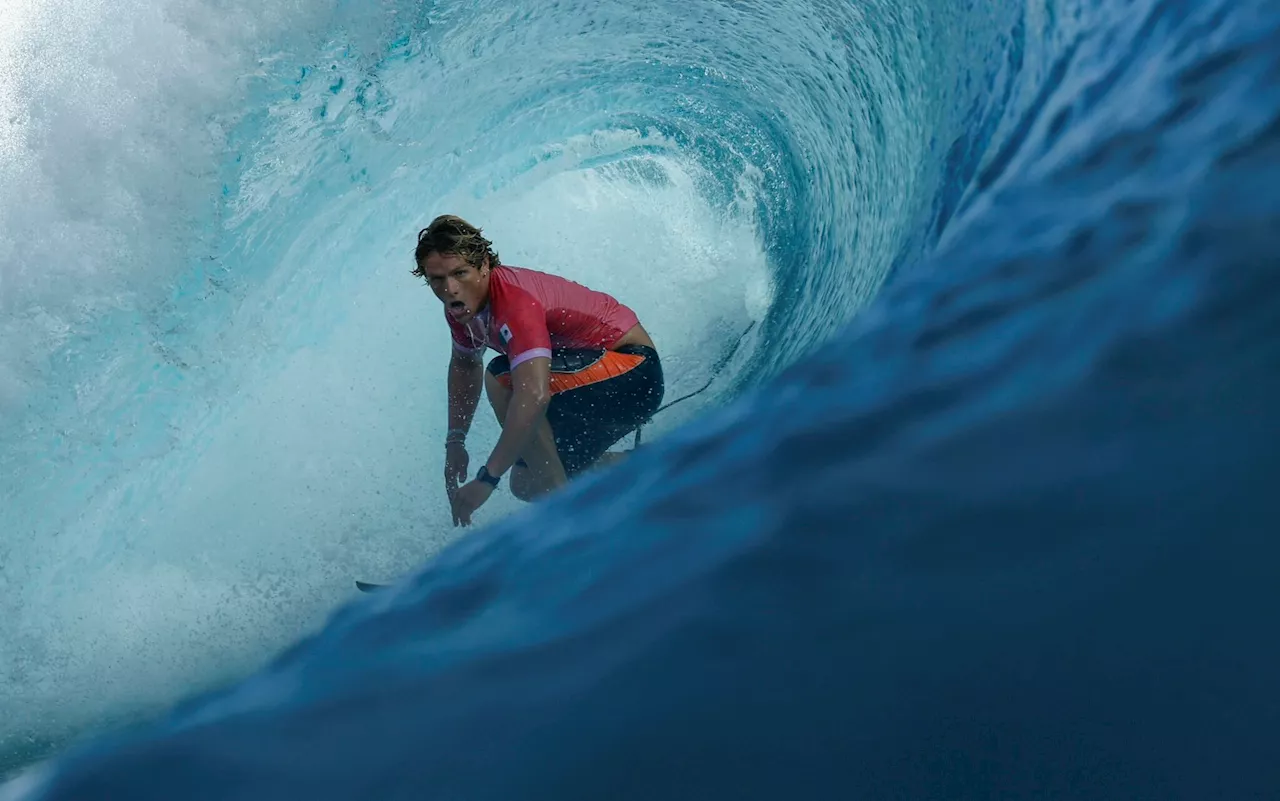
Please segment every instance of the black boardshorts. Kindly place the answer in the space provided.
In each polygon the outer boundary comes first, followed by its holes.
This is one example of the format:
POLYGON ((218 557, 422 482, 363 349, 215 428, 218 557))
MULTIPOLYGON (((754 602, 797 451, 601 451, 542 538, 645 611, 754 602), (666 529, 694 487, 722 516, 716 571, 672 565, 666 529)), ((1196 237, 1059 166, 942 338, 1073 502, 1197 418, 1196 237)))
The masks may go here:
MULTIPOLYGON (((566 475, 571 477, 589 468, 615 443, 647 422, 659 408, 665 392, 662 367, 656 349, 641 345, 624 345, 615 350, 591 349, 552 349, 550 389, 552 396, 546 412, 566 475)), ((500 355, 490 361, 487 370, 506 386, 511 387, 508 356, 500 355)))

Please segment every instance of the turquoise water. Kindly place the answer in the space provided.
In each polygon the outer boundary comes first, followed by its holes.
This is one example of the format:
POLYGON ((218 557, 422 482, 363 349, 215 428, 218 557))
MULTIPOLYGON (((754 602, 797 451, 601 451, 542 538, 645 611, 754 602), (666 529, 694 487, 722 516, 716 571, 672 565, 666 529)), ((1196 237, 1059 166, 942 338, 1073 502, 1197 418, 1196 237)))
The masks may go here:
MULTIPOLYGON (((1047 631, 1084 621, 1080 589, 1154 580, 1137 554, 1154 543, 1206 565, 1230 550, 1198 552, 1206 509, 1250 508, 1243 476, 1267 475, 1269 457, 1242 444, 1272 440, 1277 17, 1261 3, 558 2, 520 8, 498 1, 311 5, 198 2, 17 5, 0 37, 0 761, 7 769, 268 668, 227 698, 189 713, 210 723, 190 742, 181 717, 147 734, 136 772, 183 742, 172 784, 151 789, 192 798, 183 767, 251 735, 237 728, 249 708, 279 748, 243 786, 279 798, 298 794, 330 764, 350 770, 332 797, 433 780, 463 797, 511 796, 506 780, 442 766, 451 759, 447 742, 399 775, 375 749, 511 724, 481 701, 487 692, 542 721, 553 698, 561 736, 602 761, 579 791, 612 786, 624 753, 651 753, 662 764, 662 741, 709 749, 698 786, 706 792, 786 793, 788 772, 859 752, 867 764, 918 764, 857 750, 882 720, 861 693, 895 697, 865 660, 869 645, 902 675, 917 675, 929 631, 966 632, 963 643, 989 643, 982 622, 1047 631), (699 387, 715 372, 707 392, 659 417, 645 458, 528 509, 501 494, 482 511, 486 533, 458 544, 393 601, 352 601, 352 578, 390 580, 415 571, 462 535, 450 527, 440 479, 447 339, 437 304, 409 274, 415 231, 443 211, 482 224, 507 262, 554 271, 618 295, 635 308, 661 348, 673 398, 699 387), (371 677, 390 669, 411 698, 461 681, 454 705, 434 713, 409 706, 374 736, 360 732, 371 677), (530 684, 465 682, 478 660, 520 658, 519 643, 543 643, 549 656, 522 668, 530 684), (725 658, 680 644, 698 626, 735 633, 738 657, 725 658), (768 687, 748 723, 717 707, 722 692, 768 687), (777 664, 840 666, 865 678, 858 692, 777 664), (612 676, 626 695, 589 695, 625 725, 584 713, 573 701, 612 676), (324 707, 329 739, 299 742, 298 721, 324 707), (782 747, 775 733, 834 726, 831 739, 782 747), (434 594, 465 583, 479 599, 442 611, 434 594), (607 631, 597 648, 565 644, 564 631, 607 631), (1154 500, 1162 491, 1184 500, 1180 529, 1154 500), (759 776, 734 760, 770 742, 759 776), (991 566, 1031 550, 1019 578, 991 566), (799 640, 774 627, 771 610, 786 609, 799 640), (300 638, 317 636, 280 666, 268 662, 300 638), (649 682, 608 665, 654 664, 649 682), (656 713, 668 695, 695 718, 656 713), (814 711, 849 704, 838 726, 814 711), (748 681, 711 678, 737 665, 748 681)), ((1024 763, 1089 767, 1107 748, 1060 721, 1035 679, 1019 685, 1028 719, 983 718, 994 731, 1049 732, 1085 746, 1027 747, 1024 763)), ((576 773, 572 749, 540 750, 518 725, 487 756, 528 782, 526 797, 571 795, 554 777, 576 773)), ((1149 788, 1162 752, 1156 745, 1091 787, 1149 788)), ((952 754, 978 753, 959 730, 936 728, 925 701, 948 693, 897 699, 952 754)), ((933 770, 864 775, 865 796, 913 786, 926 797, 933 770)), ((1216 536, 1242 546, 1270 512, 1218 516, 1216 536)), ((85 764, 140 797, 109 749, 85 764)), ((950 798, 986 786, 946 759, 950 798)), ((668 770, 635 787, 674 798, 668 770)), ((1081 656, 1105 699, 1116 676, 1081 656)), ((497 439, 484 414, 474 437, 474 454, 497 439)), ((997 674, 1017 648, 981 652, 997 674)))

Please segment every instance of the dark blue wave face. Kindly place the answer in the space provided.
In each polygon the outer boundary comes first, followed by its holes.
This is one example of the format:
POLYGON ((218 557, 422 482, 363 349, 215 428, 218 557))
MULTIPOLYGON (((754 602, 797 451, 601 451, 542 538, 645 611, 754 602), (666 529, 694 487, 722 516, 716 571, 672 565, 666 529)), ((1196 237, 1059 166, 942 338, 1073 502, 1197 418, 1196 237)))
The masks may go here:
MULTIPOLYGON (((161 721, 68 752, 0 793, 12 799, 451 798, 479 799, 826 798, 1263 798, 1280 786, 1272 745, 1280 718, 1276 509, 1271 497, 1280 459, 1280 11, 1264 3, 1055 4, 966 9, 806 3, 804 16, 846 62, 818 50, 780 48, 762 65, 728 23, 656 50, 654 58, 718 65, 727 86, 735 75, 772 76, 731 97, 746 130, 772 132, 735 156, 761 173, 760 229, 776 287, 749 363, 769 380, 742 379, 738 396, 671 429, 625 462, 454 543, 407 580, 342 607, 323 628, 244 681, 187 702, 161 721), (822 95, 846 79, 860 117, 771 113, 787 102, 822 95), (815 75, 832 77, 821 93, 780 95, 815 75)), ((665 125, 674 158, 702 159, 735 136, 682 139, 682 117, 645 107, 665 125)), ((670 105, 691 108, 719 97, 716 82, 685 84, 665 72, 670 105)), ((529 111, 531 124, 577 97, 566 90, 529 111)))

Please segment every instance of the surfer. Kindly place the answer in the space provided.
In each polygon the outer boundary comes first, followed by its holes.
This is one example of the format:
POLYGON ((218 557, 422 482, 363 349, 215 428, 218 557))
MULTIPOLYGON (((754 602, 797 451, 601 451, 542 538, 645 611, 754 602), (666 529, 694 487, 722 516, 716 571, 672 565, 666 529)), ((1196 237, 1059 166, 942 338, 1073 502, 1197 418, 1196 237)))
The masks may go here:
POLYGON ((664 392, 663 372, 656 348, 634 312, 610 295, 548 273, 503 264, 481 229, 454 215, 440 215, 418 234, 413 274, 424 279, 443 304, 453 346, 448 373, 448 429, 446 437, 445 482, 455 525, 469 525, 473 513, 486 502, 505 474, 511 471, 510 488, 516 497, 527 501, 558 487, 589 468, 615 460, 620 454, 605 453, 616 442, 645 423, 659 408, 664 392), (502 429, 498 442, 470 482, 466 438, 477 407, 482 386, 502 429), (485 369, 482 358, 488 347, 498 352, 485 369))

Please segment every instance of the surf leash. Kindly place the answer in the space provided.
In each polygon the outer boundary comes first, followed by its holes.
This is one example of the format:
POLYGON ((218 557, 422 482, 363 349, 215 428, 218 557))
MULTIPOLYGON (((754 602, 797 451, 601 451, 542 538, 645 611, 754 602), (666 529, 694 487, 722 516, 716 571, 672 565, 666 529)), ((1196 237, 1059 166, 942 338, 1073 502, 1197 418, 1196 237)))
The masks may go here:
POLYGON ((743 341, 756 325, 756 321, 752 321, 736 339, 727 354, 723 356, 710 372, 710 376, 704 385, 696 390, 667 403, 654 412, 647 421, 636 429, 633 448, 639 447, 642 441, 642 431, 644 426, 660 413, 682 402, 705 392, 715 381, 727 366, 739 349, 743 341))

